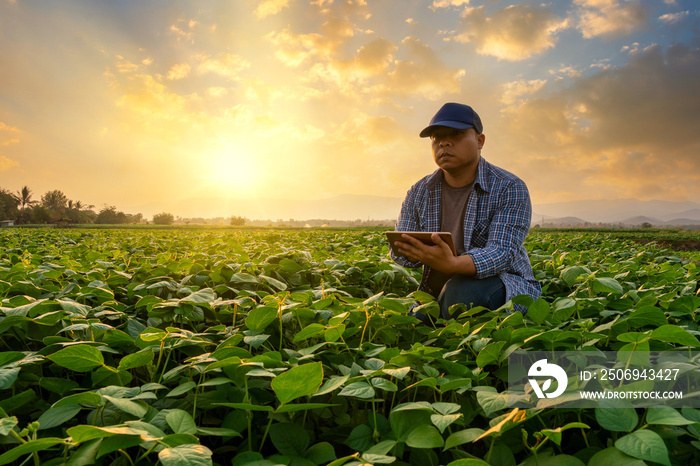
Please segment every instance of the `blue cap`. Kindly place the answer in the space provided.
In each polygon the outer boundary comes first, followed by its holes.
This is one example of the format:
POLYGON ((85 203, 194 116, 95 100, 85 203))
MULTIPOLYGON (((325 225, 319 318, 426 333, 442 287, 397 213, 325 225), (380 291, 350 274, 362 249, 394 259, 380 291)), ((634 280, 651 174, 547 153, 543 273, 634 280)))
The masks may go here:
POLYGON ((483 126, 480 118, 476 112, 469 106, 457 103, 445 103, 431 120, 429 126, 421 131, 420 138, 429 137, 437 127, 448 127, 456 129, 463 129, 474 128, 480 135, 483 131, 483 126))

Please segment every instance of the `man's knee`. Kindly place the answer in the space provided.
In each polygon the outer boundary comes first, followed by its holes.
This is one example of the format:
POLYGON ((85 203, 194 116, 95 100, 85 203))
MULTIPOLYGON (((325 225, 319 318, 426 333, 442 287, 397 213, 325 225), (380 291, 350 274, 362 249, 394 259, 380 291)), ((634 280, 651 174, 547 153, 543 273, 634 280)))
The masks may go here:
POLYGON ((439 299, 442 317, 447 319, 453 317, 457 317, 457 314, 450 315, 449 309, 452 305, 459 304, 465 304, 468 309, 477 306, 482 306, 492 310, 496 309, 504 304, 506 295, 505 288, 500 278, 494 276, 483 279, 477 279, 461 275, 457 275, 448 280, 444 286, 440 294, 439 299))

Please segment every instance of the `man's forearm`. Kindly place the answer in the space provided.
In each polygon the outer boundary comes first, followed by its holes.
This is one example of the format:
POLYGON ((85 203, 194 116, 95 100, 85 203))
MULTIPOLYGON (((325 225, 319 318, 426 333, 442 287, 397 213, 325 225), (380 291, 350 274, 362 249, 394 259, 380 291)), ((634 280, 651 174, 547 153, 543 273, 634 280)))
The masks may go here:
POLYGON ((476 268, 472 257, 467 254, 458 256, 454 256, 443 266, 441 264, 434 268, 444 273, 452 275, 457 275, 476 276, 476 268))

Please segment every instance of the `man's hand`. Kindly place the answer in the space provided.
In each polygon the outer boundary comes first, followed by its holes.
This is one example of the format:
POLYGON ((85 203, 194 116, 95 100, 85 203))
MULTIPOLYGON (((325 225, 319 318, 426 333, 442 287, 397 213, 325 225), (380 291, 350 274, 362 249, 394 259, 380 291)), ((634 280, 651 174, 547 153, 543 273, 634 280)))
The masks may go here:
POLYGON ((432 233, 431 238, 435 244, 433 245, 426 245, 417 239, 405 234, 402 235, 402 240, 395 243, 398 247, 399 253, 412 262, 420 262, 434 269, 447 274, 463 274, 473 276, 476 272, 473 262, 470 256, 466 255, 460 256, 454 256, 450 248, 437 233, 432 233))

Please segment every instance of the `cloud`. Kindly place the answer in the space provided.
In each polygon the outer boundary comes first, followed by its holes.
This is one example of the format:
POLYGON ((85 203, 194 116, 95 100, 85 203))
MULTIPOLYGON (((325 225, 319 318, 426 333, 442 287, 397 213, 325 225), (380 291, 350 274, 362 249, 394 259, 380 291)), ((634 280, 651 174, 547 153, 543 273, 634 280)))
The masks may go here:
POLYGON ((590 38, 600 36, 607 38, 623 35, 628 35, 644 26, 647 22, 647 14, 642 5, 636 0, 574 0, 574 4, 578 7, 578 23, 577 27, 582 33, 584 38, 590 38))
POLYGON ((318 79, 333 83, 343 90, 352 91, 356 85, 360 85, 370 78, 385 75, 394 61, 394 54, 398 48, 384 38, 377 38, 360 47, 356 55, 348 59, 341 59, 331 60, 326 63, 318 63, 310 69, 309 75, 310 79, 318 79))
POLYGON ((169 31, 176 36, 178 41, 184 41, 192 43, 194 42, 194 29, 199 23, 194 20, 190 20, 180 19, 177 24, 171 25, 169 31))
POLYGON ((3 171, 7 171, 11 169, 19 166, 19 163, 17 161, 10 159, 3 155, 0 155, 0 172, 3 171))
POLYGON ((0 122, 0 131, 16 132, 20 132, 20 130, 18 128, 14 127, 8 125, 3 122, 0 122))
POLYGON ((361 47, 355 56, 346 60, 337 59, 314 65, 309 72, 309 79, 325 82, 348 97, 374 103, 389 101, 396 97, 417 96, 431 100, 437 99, 445 95, 456 94, 461 90, 462 80, 466 74, 465 70, 448 66, 435 51, 418 39, 410 36, 401 41, 401 48, 382 38, 375 39, 361 47), (399 51, 407 57, 403 60, 398 60, 394 57, 399 51))
POLYGON ((446 64, 434 50, 417 38, 413 37, 406 37, 401 44, 407 49, 409 60, 396 61, 395 69, 389 74, 384 92, 401 96, 422 96, 432 100, 437 99, 445 95, 457 93, 461 90, 462 81, 466 73, 464 69, 453 68, 446 64))
POLYGON ((191 66, 186 63, 181 64, 177 64, 172 67, 168 72, 166 76, 167 80, 178 80, 186 78, 191 70, 191 66))
POLYGON ((626 65, 606 70, 591 76, 579 78, 566 91, 553 87, 541 90, 542 96, 508 107, 503 113, 507 133, 513 138, 510 150, 519 152, 519 159, 529 161, 520 168, 544 183, 548 180, 547 173, 571 171, 571 176, 559 175, 581 189, 606 190, 607 196, 658 197, 679 198, 700 196, 700 190, 680 191, 680 187, 700 186, 700 142, 696 136, 700 124, 700 82, 695 78, 700 72, 700 49, 676 45, 664 52, 660 46, 652 46, 636 53, 626 65))
POLYGON ((266 37, 276 48, 275 56, 284 64, 291 67, 297 67, 312 59, 327 60, 339 54, 348 38, 354 36, 354 27, 351 22, 337 18, 331 18, 322 24, 320 33, 314 33, 294 34, 290 28, 268 34, 266 37))
POLYGON ((501 99, 501 102, 507 105, 511 105, 524 96, 530 95, 535 93, 539 90, 546 84, 546 80, 521 80, 507 83, 502 86, 503 91, 501 99))
POLYGON ((228 53, 220 53, 217 58, 211 58, 205 55, 198 57, 201 62, 196 70, 201 74, 212 73, 235 80, 239 78, 239 73, 251 66, 249 61, 237 55, 228 53))
POLYGON ((462 32, 450 39, 464 43, 469 42, 475 44, 478 54, 493 56, 499 59, 518 61, 526 59, 543 52, 555 46, 557 39, 557 33, 568 26, 568 22, 557 17, 548 8, 539 8, 526 5, 513 5, 497 11, 489 18, 484 7, 467 7, 462 14, 462 32))
POLYGON ((268 16, 277 14, 289 6, 290 0, 264 0, 259 3, 257 7, 254 11, 255 16, 259 19, 262 19, 268 16))
MULTIPOLYGON (((265 36, 268 41, 276 47, 275 56, 284 64, 291 67, 297 67, 315 60, 325 61, 342 57, 346 44, 354 37, 357 31, 371 35, 372 31, 359 29, 356 19, 365 20, 371 17, 365 0, 348 0, 341 2, 334 2, 330 0, 320 0, 311 3, 319 9, 312 9, 312 14, 305 19, 309 21, 316 20, 321 23, 318 32, 308 32, 298 33, 294 32, 295 27, 289 26, 281 31, 273 31, 265 36)), ((311 27, 305 24, 304 29, 311 27)))
POLYGON ((22 132, 17 128, 8 125, 3 122, 0 122, 0 146, 4 146, 6 147, 12 144, 16 144, 20 142, 19 138, 13 137, 14 133, 18 133, 22 132), (9 135, 4 135, 3 133, 13 133, 9 135), (9 137, 9 139, 5 138, 9 137))
POLYGON ((443 8, 454 7, 458 7, 469 4, 471 0, 434 0, 431 6, 432 9, 443 8))
POLYGON ((691 11, 684 11, 682 12, 665 14, 657 18, 662 22, 668 24, 674 24, 679 22, 691 15, 691 11))

